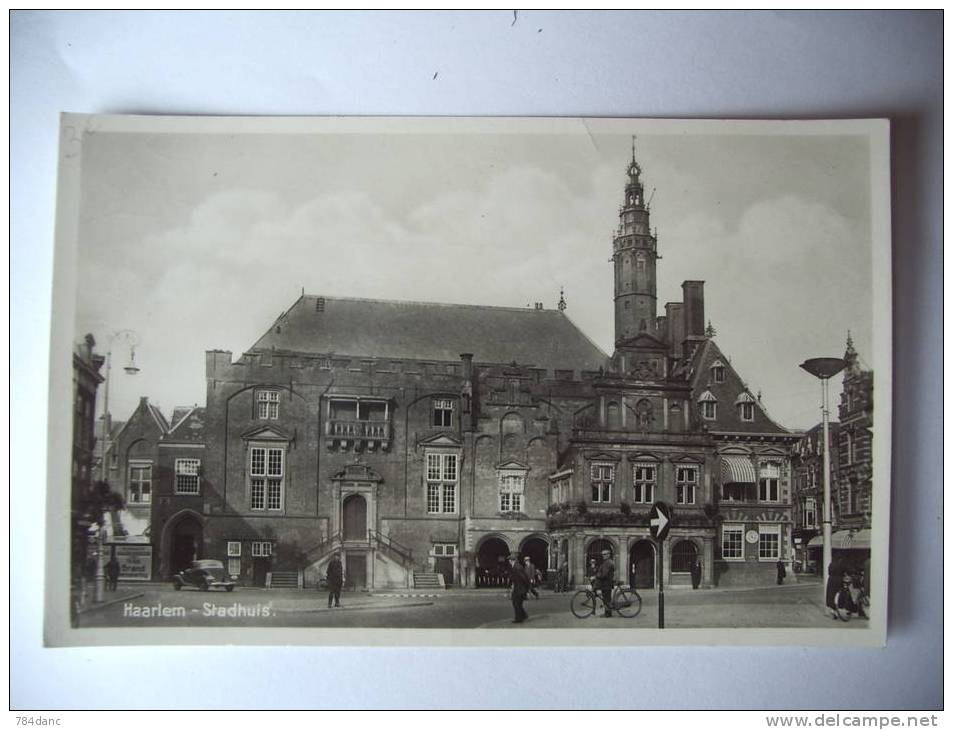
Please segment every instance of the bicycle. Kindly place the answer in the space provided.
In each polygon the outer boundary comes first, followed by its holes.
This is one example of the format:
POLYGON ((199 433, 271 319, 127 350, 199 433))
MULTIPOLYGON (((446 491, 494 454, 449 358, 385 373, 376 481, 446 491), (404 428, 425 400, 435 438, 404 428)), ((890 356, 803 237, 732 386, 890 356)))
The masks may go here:
MULTIPOLYGON (((616 583, 613 588, 610 610, 618 612, 622 617, 631 618, 636 616, 641 612, 642 598, 635 589, 624 586, 620 583, 616 583)), ((604 603, 600 593, 591 588, 577 591, 573 596, 570 605, 572 613, 578 618, 586 618, 596 613, 598 603, 604 603)))

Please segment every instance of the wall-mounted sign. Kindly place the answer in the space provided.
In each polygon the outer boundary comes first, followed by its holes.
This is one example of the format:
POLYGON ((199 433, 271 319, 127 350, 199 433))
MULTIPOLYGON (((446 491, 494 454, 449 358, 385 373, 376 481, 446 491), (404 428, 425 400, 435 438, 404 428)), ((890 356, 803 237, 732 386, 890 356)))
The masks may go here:
POLYGON ((120 580, 129 581, 151 581, 152 561, 152 546, 139 544, 117 544, 113 546, 120 565, 120 580))

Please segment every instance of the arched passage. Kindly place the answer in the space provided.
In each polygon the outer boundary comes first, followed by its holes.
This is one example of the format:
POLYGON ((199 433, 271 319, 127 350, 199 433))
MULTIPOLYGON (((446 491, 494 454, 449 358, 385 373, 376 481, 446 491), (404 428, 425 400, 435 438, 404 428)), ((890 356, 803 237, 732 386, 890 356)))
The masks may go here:
POLYGON ((203 528, 199 519, 191 514, 185 514, 177 520, 169 529, 169 569, 172 574, 176 573, 189 567, 192 561, 202 557, 203 540, 203 528))
POLYGON ((690 573, 692 567, 698 558, 698 549, 694 542, 690 540, 680 540, 672 546, 671 568, 671 572, 676 573, 690 573))
POLYGON ((549 547, 547 542, 542 537, 534 536, 525 540, 522 544, 520 551, 520 558, 529 557, 534 566, 538 570, 545 580, 547 575, 549 558, 549 547))
POLYGON ((639 540, 632 546, 629 556, 629 576, 630 584, 636 588, 653 588, 655 584, 655 573, 656 557, 654 545, 648 540, 639 540))
POLYGON ((482 541, 477 552, 476 587, 488 587, 506 585, 509 566, 507 560, 511 550, 505 541, 498 537, 489 537, 482 541))

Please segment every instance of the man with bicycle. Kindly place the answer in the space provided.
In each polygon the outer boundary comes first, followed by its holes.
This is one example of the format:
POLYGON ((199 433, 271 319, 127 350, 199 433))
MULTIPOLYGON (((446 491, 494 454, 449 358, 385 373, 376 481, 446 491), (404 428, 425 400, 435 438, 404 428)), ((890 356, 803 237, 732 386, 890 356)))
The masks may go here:
POLYGON ((611 617, 612 613, 611 609, 612 605, 612 592, 614 585, 614 563, 611 557, 611 553, 607 548, 602 551, 602 560, 597 569, 593 582, 593 590, 597 591, 601 591, 605 610, 604 617, 611 617))

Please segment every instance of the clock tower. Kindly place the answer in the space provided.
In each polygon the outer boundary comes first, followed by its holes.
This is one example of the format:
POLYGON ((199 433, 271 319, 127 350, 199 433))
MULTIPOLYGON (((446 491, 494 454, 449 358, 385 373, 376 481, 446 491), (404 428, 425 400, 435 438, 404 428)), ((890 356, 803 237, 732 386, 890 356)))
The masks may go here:
POLYGON ((634 140, 632 159, 628 165, 623 204, 619 212, 619 226, 613 238, 612 258, 614 270, 615 338, 616 344, 632 339, 642 333, 657 337, 656 326, 657 297, 656 292, 656 237, 649 232, 649 211, 645 204, 640 165, 635 160, 634 140))

